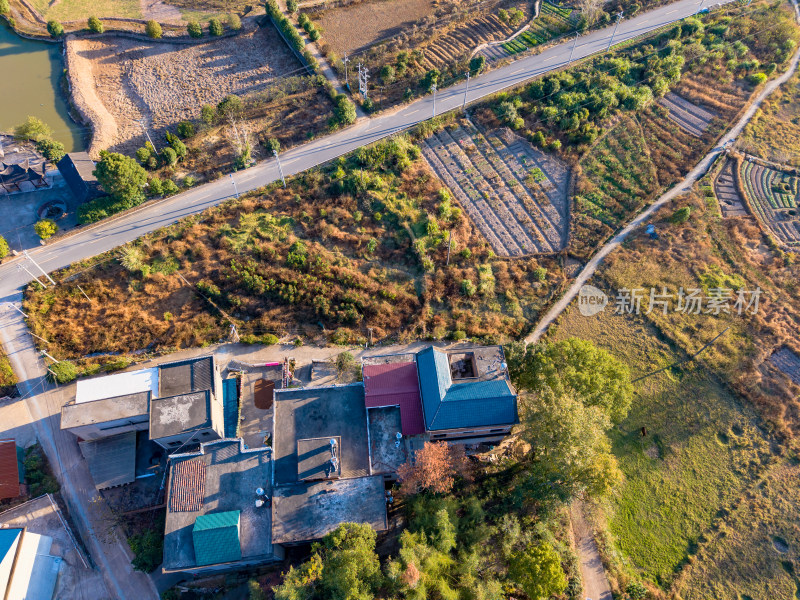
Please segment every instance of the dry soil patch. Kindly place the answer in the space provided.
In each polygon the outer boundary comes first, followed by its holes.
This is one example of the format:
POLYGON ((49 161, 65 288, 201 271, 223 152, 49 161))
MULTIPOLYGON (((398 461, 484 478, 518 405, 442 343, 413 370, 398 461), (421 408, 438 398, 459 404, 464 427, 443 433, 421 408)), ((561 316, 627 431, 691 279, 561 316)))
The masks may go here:
POLYGON ((276 78, 294 71, 300 67, 273 27, 250 29, 239 36, 193 45, 179 45, 162 42, 145 42, 117 36, 67 41, 67 50, 70 80, 76 105, 92 122, 95 131, 89 152, 96 156, 103 149, 128 152, 143 144, 143 130, 138 120, 144 118, 153 133, 159 134, 183 119, 198 118, 203 104, 215 104, 228 94, 246 95, 264 89, 276 78))

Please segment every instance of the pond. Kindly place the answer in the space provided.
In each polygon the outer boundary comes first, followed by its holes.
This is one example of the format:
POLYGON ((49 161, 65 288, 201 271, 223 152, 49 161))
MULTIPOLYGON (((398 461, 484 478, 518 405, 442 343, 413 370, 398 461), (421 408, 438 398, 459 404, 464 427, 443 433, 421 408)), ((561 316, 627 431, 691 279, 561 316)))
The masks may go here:
POLYGON ((0 18, 0 72, 2 79, 0 98, 0 131, 10 132, 30 115, 38 117, 50 126, 56 139, 64 144, 67 151, 85 150, 84 133, 88 130, 72 121, 69 115, 66 101, 60 91, 60 80, 64 65, 61 53, 61 45, 29 40, 17 36, 4 20, 0 18))

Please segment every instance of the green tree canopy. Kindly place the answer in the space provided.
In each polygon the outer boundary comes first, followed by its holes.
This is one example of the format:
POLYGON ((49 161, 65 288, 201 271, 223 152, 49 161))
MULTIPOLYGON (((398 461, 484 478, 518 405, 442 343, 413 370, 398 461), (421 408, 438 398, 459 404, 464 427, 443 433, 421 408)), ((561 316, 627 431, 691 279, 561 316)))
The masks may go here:
POLYGON ((36 233, 42 240, 46 240, 53 236, 58 231, 58 225, 52 219, 43 219, 35 223, 34 228, 36 233))
POLYGON ((55 20, 51 20, 47 22, 47 30, 51 37, 56 38, 61 37, 64 33, 64 29, 60 22, 55 20))
POLYGON ((552 390, 556 395, 570 395, 579 400, 586 406, 600 406, 615 424, 625 418, 630 407, 633 391, 628 367, 605 350, 595 347, 591 342, 574 338, 562 341, 541 343, 523 348, 517 345, 510 348, 508 360, 510 374, 518 389, 536 394, 546 389, 552 390))
POLYGON ((609 418, 601 407, 584 405, 579 399, 569 395, 558 395, 548 389, 537 394, 522 396, 521 405, 524 428, 523 437, 531 446, 531 460, 526 472, 526 479, 522 486, 528 496, 545 503, 554 500, 567 501, 584 491, 595 496, 604 496, 621 481, 622 476, 610 448, 610 443, 606 433, 611 425, 609 418))
POLYGON ((0 259, 5 258, 10 253, 10 248, 7 242, 4 237, 0 236, 0 259))
POLYGON ((25 121, 14 129, 14 137, 19 140, 32 140, 36 142, 51 138, 52 134, 50 127, 37 117, 32 116, 28 116, 25 121))
POLYGON ((541 543, 515 555, 512 559, 509 571, 510 578, 523 590, 530 600, 548 600, 551 596, 560 594, 566 589, 567 583, 565 575, 561 567, 559 556, 549 543, 541 543))
POLYGON ((145 196, 143 187, 147 182, 147 173, 134 159, 121 154, 102 151, 100 155, 101 159, 95 168, 94 173, 103 189, 116 200, 122 203, 128 208, 135 206, 142 202, 145 196))

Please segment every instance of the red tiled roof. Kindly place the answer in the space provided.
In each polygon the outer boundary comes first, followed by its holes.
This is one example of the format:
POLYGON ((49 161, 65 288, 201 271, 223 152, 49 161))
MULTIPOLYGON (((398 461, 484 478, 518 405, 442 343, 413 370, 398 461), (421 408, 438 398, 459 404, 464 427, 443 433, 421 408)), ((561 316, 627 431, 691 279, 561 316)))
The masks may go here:
POLYGON ((363 373, 366 407, 373 408, 391 406, 400 406, 402 434, 408 436, 422 434, 425 430, 419 388, 416 364, 412 362, 404 362, 363 366, 363 373))
POLYGON ((19 497, 21 493, 19 477, 19 469, 16 444, 14 440, 0 440, 0 499, 7 499, 19 497))
POLYGON ((202 460, 188 460, 175 464, 172 468, 170 490, 170 512, 185 512, 199 510, 203 503, 205 487, 206 465, 202 460))

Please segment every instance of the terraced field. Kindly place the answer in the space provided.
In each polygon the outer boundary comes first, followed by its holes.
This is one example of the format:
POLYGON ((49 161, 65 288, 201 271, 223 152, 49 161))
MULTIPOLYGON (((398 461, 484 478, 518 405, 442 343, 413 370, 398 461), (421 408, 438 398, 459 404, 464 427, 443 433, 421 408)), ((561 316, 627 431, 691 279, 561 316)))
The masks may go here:
POLYGON ((474 19, 441 36, 432 43, 424 48, 424 65, 428 68, 438 68, 447 67, 460 60, 469 57, 478 45, 507 38, 514 33, 514 29, 492 14, 474 19))
POLYGON ((663 107, 667 109, 669 118, 679 125, 684 130, 697 137, 701 137, 703 133, 707 130, 712 120, 717 117, 716 113, 698 106, 676 94, 669 92, 658 101, 663 107))
POLYGON ((535 19, 529 28, 513 40, 503 44, 498 48, 487 49, 483 53, 489 58, 500 58, 497 53, 501 48, 504 56, 513 55, 546 42, 560 35, 575 30, 577 23, 576 12, 569 8, 556 6, 543 1, 539 16, 535 19))
POLYGON ((565 247, 569 221, 568 202, 569 168, 560 161, 537 150, 507 129, 499 129, 483 134, 470 121, 463 121, 461 125, 443 130, 427 139, 423 147, 423 154, 432 168, 452 191, 470 218, 499 256, 516 257, 533 254, 558 252, 565 247))
POLYGON ((736 187, 733 175, 734 162, 729 159, 714 182, 714 192, 719 204, 723 217, 745 216, 747 213, 743 200, 740 196, 736 187))
POLYGON ((743 161, 740 174, 744 186, 744 190, 757 217, 763 226, 768 228, 781 242, 790 247, 800 247, 800 218, 797 205, 799 182, 797 177, 785 172, 770 168, 748 161, 743 161))

